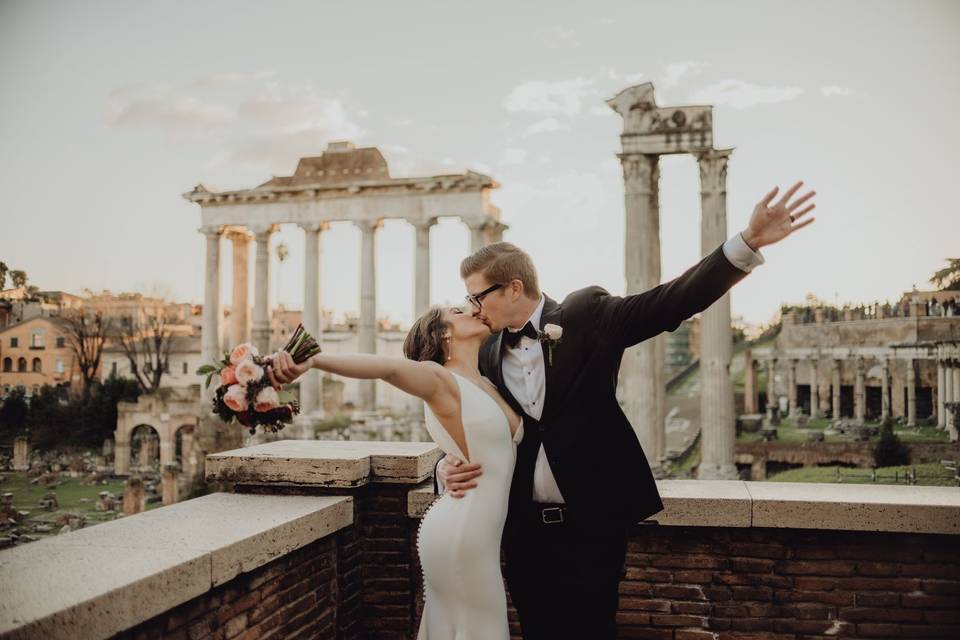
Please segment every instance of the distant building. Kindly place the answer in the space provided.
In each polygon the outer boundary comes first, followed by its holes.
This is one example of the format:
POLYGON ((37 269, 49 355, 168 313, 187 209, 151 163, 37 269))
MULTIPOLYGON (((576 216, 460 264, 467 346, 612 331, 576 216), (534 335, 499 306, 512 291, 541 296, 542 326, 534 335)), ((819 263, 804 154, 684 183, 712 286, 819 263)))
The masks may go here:
POLYGON ((70 341, 67 323, 59 317, 36 316, 29 319, 0 328, 0 395, 6 397, 13 390, 19 387, 29 396, 36 394, 43 385, 69 388, 81 383, 70 341))

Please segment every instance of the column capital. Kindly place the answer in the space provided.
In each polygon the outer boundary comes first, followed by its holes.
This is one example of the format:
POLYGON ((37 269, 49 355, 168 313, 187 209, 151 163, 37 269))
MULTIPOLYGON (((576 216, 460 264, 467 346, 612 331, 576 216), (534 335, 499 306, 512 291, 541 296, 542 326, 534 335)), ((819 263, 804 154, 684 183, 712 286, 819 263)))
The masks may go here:
POLYGON ((635 153, 619 153, 618 157, 621 163, 625 184, 628 193, 655 193, 657 184, 659 180, 659 156, 635 153))
POLYGON ((363 232, 368 233, 372 233, 383 226, 383 219, 369 220, 357 220, 351 221, 363 232))
POLYGON ((223 235, 223 227, 218 225, 212 226, 202 226, 198 228, 198 232, 201 233, 209 238, 214 237, 219 237, 223 235))
POLYGON ((330 226, 330 221, 322 221, 318 222, 302 222, 297 224, 304 232, 321 232, 329 230, 330 226))
POLYGON ((418 230, 425 230, 429 231, 431 227, 437 224, 438 220, 436 217, 432 217, 425 220, 421 219, 412 220, 408 219, 407 221, 418 230))
POLYGON ((252 238, 252 234, 243 226, 224 226, 222 235, 227 239, 235 242, 242 241, 248 241, 252 238))
POLYGON ((729 157, 734 149, 726 149, 718 150, 712 149, 696 154, 700 170, 701 188, 702 193, 726 192, 727 165, 729 157))
POLYGON ((268 224, 266 225, 252 225, 250 228, 258 242, 268 240, 272 234, 278 230, 278 225, 274 224, 268 224))

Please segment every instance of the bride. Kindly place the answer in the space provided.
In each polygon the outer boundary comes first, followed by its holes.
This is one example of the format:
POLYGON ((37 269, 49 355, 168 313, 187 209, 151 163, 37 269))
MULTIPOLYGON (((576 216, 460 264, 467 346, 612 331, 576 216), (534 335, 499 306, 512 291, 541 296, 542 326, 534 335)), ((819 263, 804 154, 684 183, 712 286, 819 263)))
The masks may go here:
POLYGON ((444 492, 422 518, 417 544, 424 575, 425 603, 417 640, 456 638, 460 640, 509 638, 505 593, 500 568, 500 542, 507 514, 509 492, 516 459, 516 445, 522 438, 522 421, 478 369, 479 349, 491 331, 482 321, 458 308, 432 308, 414 323, 402 346, 406 359, 363 354, 331 355, 321 353, 299 365, 283 350, 271 357, 268 371, 274 384, 290 383, 312 367, 352 378, 381 379, 425 401, 425 423, 429 434, 444 452, 466 462, 482 464, 484 480, 460 499, 451 499, 444 492))

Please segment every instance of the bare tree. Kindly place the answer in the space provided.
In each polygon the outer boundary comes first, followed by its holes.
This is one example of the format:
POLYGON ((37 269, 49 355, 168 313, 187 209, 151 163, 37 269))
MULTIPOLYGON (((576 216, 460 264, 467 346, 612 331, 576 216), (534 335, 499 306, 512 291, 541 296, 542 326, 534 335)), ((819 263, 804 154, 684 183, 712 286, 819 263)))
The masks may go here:
POLYGON ((960 290, 960 258, 947 258, 948 266, 937 271, 929 281, 939 287, 941 291, 956 290, 960 290))
POLYGON ((28 278, 26 272, 22 270, 11 270, 9 273, 14 288, 17 288, 25 286, 28 278))
POLYGON ((82 378, 83 392, 85 396, 89 394, 90 388, 97 375, 100 365, 105 341, 111 325, 110 319, 104 318, 101 312, 81 309, 62 316, 65 322, 69 341, 82 378))
POLYGON ((6 280, 9 269, 7 265, 4 262, 0 261, 0 290, 6 289, 6 280))
POLYGON ((172 323, 166 313, 166 306, 163 302, 156 304, 142 304, 136 311, 136 317, 128 316, 124 318, 119 333, 120 343, 129 362, 131 373, 136 380, 142 393, 149 394, 160 388, 162 378, 169 366, 169 355, 173 338, 172 323))

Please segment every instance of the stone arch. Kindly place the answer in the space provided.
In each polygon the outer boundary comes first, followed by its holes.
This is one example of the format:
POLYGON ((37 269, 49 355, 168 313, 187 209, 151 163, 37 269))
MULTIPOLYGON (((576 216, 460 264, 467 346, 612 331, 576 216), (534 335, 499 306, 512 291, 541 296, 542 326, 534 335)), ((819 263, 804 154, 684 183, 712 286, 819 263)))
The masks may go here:
POLYGON ((12 372, 13 368, 13 362, 10 357, 6 357, 3 359, 2 372, 12 372))
POLYGON ((130 444, 127 464, 141 470, 153 470, 155 466, 159 464, 159 452, 160 434, 158 429, 150 424, 142 423, 134 426, 130 433, 130 444))
POLYGON ((129 475, 129 460, 132 434, 135 428, 142 424, 148 425, 155 429, 159 437, 159 462, 161 470, 164 466, 176 463, 176 452, 177 432, 188 426, 194 427, 201 412, 199 400, 187 391, 168 389, 162 389, 155 393, 141 396, 136 403, 124 402, 118 403, 118 415, 115 433, 115 443, 116 459, 114 471, 116 475, 129 475))

